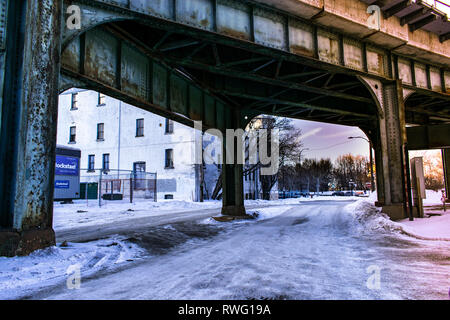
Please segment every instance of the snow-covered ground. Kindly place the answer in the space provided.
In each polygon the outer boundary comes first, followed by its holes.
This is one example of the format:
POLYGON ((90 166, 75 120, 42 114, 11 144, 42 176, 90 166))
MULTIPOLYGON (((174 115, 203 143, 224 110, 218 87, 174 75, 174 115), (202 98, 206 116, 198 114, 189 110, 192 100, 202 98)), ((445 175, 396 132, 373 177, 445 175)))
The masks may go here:
MULTIPOLYGON (((106 223, 123 221, 135 218, 145 217, 197 210, 210 209, 220 209, 222 205, 222 201, 206 201, 202 203, 190 201, 172 200, 161 200, 154 202, 142 199, 138 199, 132 203, 128 201, 102 201, 102 205, 100 208, 97 200, 75 200, 73 204, 62 204, 59 202, 54 202, 54 217, 53 226, 56 231, 60 231, 85 226, 101 225, 106 223)), ((275 200, 271 201, 263 200, 245 200, 246 206, 271 205, 280 205, 299 204, 299 202, 332 200, 339 201, 357 200, 362 198, 356 197, 322 196, 315 196, 312 198, 296 198, 275 200)))
POLYGON ((37 290, 51 286, 65 284, 69 275, 73 273, 68 267, 78 267, 84 278, 104 270, 113 270, 117 267, 122 265, 139 259, 146 255, 145 251, 137 245, 125 241, 119 237, 113 237, 111 238, 85 243, 69 243, 36 251, 25 257, 16 257, 12 258, 0 257, 0 300, 6 299, 10 299, 17 296, 26 296, 37 290))
POLYGON ((97 200, 75 200, 73 204, 62 204, 58 202, 54 202, 54 219, 53 226, 56 232, 58 231, 80 227, 81 225, 86 226, 99 225, 111 222, 117 222, 140 217, 149 217, 159 215, 196 210, 221 208, 221 201, 206 201, 202 203, 189 201, 169 200, 161 200, 154 202, 142 199, 138 199, 132 203, 128 201, 102 201, 102 205, 100 208, 97 200))
POLYGON ((442 204, 442 199, 441 201, 442 196, 442 192, 430 190, 426 190, 426 197, 427 198, 423 199, 423 204, 426 205, 442 204))
POLYGON ((450 205, 446 204, 446 211, 444 212, 441 200, 442 194, 441 192, 437 192, 430 190, 426 190, 426 199, 423 199, 424 207, 424 218, 416 218, 412 221, 405 219, 398 221, 403 227, 404 231, 419 238, 431 240, 445 240, 450 241, 450 205), (438 214, 436 215, 428 216, 427 214, 438 214))
MULTIPOLYGON (((249 209, 248 213, 257 213, 257 220, 243 220, 230 223, 221 223, 210 218, 187 223, 179 222, 153 229, 136 236, 118 236, 86 243, 76 243, 39 250, 27 257, 0 258, 0 299, 28 298, 39 299, 247 299, 251 298, 294 299, 448 299, 450 264, 450 241, 428 241, 404 222, 394 222, 373 205, 375 195, 368 198, 328 197, 289 199, 270 201, 275 206, 249 209), (66 285, 68 267, 78 265, 81 269, 81 289, 69 290, 66 285), (367 282, 373 268, 380 271, 380 289, 368 289, 367 282), (164 250, 152 250, 153 246, 162 246, 164 250)), ((86 200, 70 205, 55 205, 55 231, 113 221, 183 212, 188 216, 195 210, 220 208, 221 201, 198 203, 175 201, 124 203, 108 203, 100 208, 93 202, 86 207, 86 200)), ((429 218, 434 220, 449 230, 450 215, 429 218)), ((267 206, 267 201, 246 201, 246 206, 267 206)))

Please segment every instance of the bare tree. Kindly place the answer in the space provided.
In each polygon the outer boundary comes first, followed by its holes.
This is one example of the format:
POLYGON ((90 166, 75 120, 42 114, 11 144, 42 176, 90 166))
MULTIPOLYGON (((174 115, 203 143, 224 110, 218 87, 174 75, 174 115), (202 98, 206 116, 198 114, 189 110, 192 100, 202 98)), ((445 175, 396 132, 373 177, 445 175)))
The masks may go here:
POLYGON ((268 200, 270 199, 270 192, 277 181, 278 181, 282 189, 289 174, 286 172, 290 166, 294 166, 301 152, 303 145, 300 139, 301 135, 301 129, 296 128, 293 124, 291 119, 275 117, 265 116, 260 118, 256 118, 251 121, 249 125, 250 129, 257 130, 260 128, 268 130, 264 132, 268 134, 267 140, 269 144, 269 152, 271 152, 270 147, 271 136, 272 130, 278 130, 279 134, 279 164, 279 170, 277 174, 273 175, 261 175, 261 181, 262 195, 263 199, 268 200))
POLYGON ((350 181, 353 181, 358 189, 365 189, 366 183, 370 181, 370 164, 367 158, 359 155, 346 154, 341 156, 337 158, 334 171, 334 175, 339 189, 348 189, 350 181))
POLYGON ((301 190, 313 191, 317 192, 328 190, 328 185, 332 177, 333 167, 332 163, 330 159, 322 159, 318 160, 314 159, 306 159, 301 163, 296 166, 296 177, 299 181, 298 186, 299 184, 301 190))

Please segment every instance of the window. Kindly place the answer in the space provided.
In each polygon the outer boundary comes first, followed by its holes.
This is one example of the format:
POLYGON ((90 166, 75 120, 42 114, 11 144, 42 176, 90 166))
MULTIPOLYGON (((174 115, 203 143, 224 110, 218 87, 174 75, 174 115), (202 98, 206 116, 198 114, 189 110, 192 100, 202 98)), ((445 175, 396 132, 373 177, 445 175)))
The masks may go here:
POLYGON ((104 139, 104 123, 101 123, 97 124, 97 141, 103 141, 104 139))
POLYGON ((165 194, 164 197, 164 199, 169 200, 173 200, 174 198, 173 194, 165 194))
POLYGON ((98 93, 98 105, 96 106, 104 106, 106 105, 105 100, 106 100, 106 96, 100 93, 98 93))
POLYGON ((76 128, 77 127, 73 126, 71 127, 70 128, 69 139, 69 143, 76 143, 76 128))
POLYGON ((77 105, 77 101, 78 93, 73 93, 71 97, 71 110, 76 110, 78 109, 77 105))
POLYGON ((95 155, 89 155, 88 158, 88 172, 92 172, 95 171, 95 155))
POLYGON ((137 190, 144 190, 145 188, 145 184, 146 180, 145 179, 146 163, 144 162, 135 162, 133 165, 134 185, 134 189, 137 190))
POLYGON ((165 152, 165 168, 168 169, 174 168, 173 161, 173 149, 166 149, 165 152))
POLYGON ((165 134, 172 134, 174 130, 174 125, 172 120, 168 119, 166 119, 165 124, 165 134))
POLYGON ((144 135, 144 119, 137 119, 136 122, 136 137, 143 137, 144 135))
POLYGON ((110 171, 110 154, 103 154, 103 165, 102 167, 103 171, 110 171))

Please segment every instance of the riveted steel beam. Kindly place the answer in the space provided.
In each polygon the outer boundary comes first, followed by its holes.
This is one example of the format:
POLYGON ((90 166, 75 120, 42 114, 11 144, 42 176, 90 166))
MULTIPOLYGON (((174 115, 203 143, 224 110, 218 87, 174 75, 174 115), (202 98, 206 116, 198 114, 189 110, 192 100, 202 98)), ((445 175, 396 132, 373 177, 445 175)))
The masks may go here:
MULTIPOLYGON (((231 0, 219 3, 215 0, 199 1, 191 0, 185 5, 183 1, 169 1, 163 4, 158 2, 145 4, 138 2, 129 1, 119 2, 111 0, 95 1, 79 0, 77 1, 93 8, 97 7, 103 10, 117 11, 123 16, 138 20, 143 24, 149 25, 175 33, 190 36, 202 41, 210 41, 263 54, 278 61, 283 60, 301 63, 330 72, 343 73, 351 75, 369 76, 375 79, 384 81, 390 78, 390 70, 386 73, 368 72, 367 61, 362 61, 362 68, 351 68, 345 64, 344 55, 349 55, 343 48, 343 44, 348 39, 359 43, 361 39, 355 39, 336 30, 331 30, 339 38, 339 62, 328 62, 319 53, 319 44, 317 40, 320 33, 328 31, 312 21, 303 19, 288 12, 248 0, 231 0), (303 30, 311 33, 314 45, 307 54, 292 49, 297 45, 290 35, 297 26, 302 24, 309 27, 303 30), (278 37, 271 37, 267 35, 275 30, 280 33, 278 37), (239 15, 239 21, 232 20, 239 15), (195 14, 190 14, 195 9, 195 14)), ((383 11, 388 15, 395 14, 404 7, 409 5, 410 1, 403 0, 394 2, 392 6, 384 6, 383 11)), ((368 49, 364 40, 362 46, 363 51, 360 56, 362 60, 367 60, 368 49)), ((372 47, 382 52, 385 57, 389 60, 389 52, 371 43, 372 47)), ((446 40, 448 35, 441 35, 441 40, 446 40)), ((411 22, 420 24, 425 21, 416 21, 411 22)), ((448 70, 448 66, 434 66, 444 68, 448 70)), ((420 61, 417 57, 413 59, 420 61)))
POLYGON ((313 105, 292 101, 280 99, 270 98, 263 96, 259 96, 254 94, 250 94, 233 91, 225 89, 221 89, 216 92, 220 92, 223 94, 243 98, 252 100, 265 101, 270 102, 274 104, 286 105, 295 106, 302 108, 307 108, 311 110, 318 110, 325 111, 337 114, 359 116, 357 117, 372 119, 376 119, 376 116, 367 114, 350 111, 334 108, 325 107, 313 105))

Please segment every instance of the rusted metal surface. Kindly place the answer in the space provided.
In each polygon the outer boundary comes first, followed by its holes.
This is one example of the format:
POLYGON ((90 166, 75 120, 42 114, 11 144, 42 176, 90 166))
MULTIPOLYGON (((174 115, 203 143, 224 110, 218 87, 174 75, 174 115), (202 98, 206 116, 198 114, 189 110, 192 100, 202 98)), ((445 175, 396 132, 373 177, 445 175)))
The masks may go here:
POLYGON ((182 115, 191 120, 204 120, 205 127, 216 127, 217 119, 225 119, 224 114, 229 107, 194 84, 178 71, 172 70, 148 57, 143 50, 139 50, 135 45, 117 37, 109 31, 97 28, 87 31, 84 36, 84 47, 80 46, 80 39, 73 39, 74 44, 69 44, 62 55, 64 57, 63 76, 60 85, 65 88, 69 88, 72 80, 73 86, 101 90, 105 88, 109 90, 114 89, 113 95, 121 94, 122 99, 138 99, 140 105, 147 105, 144 109, 153 109, 157 113, 164 109, 168 112, 163 115, 169 117, 176 115, 182 115), (218 114, 215 110, 216 104, 221 106, 218 114), (77 66, 80 62, 85 67, 80 70, 77 66), (80 60, 82 56, 85 64, 80 60))
POLYGON ((264 10, 254 10, 254 32, 255 42, 265 45, 265 46, 283 49, 286 47, 286 38, 284 28, 284 24, 283 17, 279 15, 268 12, 264 10))
POLYGON ((3 96, 4 80, 5 69, 6 55, 6 37, 7 15, 6 11, 7 9, 7 0, 0 0, 0 129, 1 131, 2 115, 3 96))
POLYGON ((441 78, 439 69, 434 67, 431 67, 430 70, 430 78, 432 90, 436 91, 440 91, 442 88, 441 78))
POLYGON ((218 12, 220 12, 217 17, 217 31, 226 35, 240 39, 250 40, 251 36, 251 28, 250 8, 244 4, 240 3, 223 0, 218 0, 218 12))
POLYGON ((79 70, 80 64, 80 41, 72 41, 67 48, 67 49, 63 51, 61 58, 61 63, 64 67, 76 72, 81 71, 79 70))
POLYGON ((6 40, 6 34, 7 16, 7 11, 6 13, 7 7, 7 0, 0 0, 0 51, 1 51, 5 50, 6 40))
POLYGON ((84 66, 85 74, 90 77, 101 81, 111 86, 115 86, 116 80, 117 53, 119 41, 109 34, 99 29, 94 29, 86 33, 86 38, 85 57, 84 66))
POLYGON ((377 49, 369 48, 367 50, 367 58, 368 72, 383 75, 387 74, 387 69, 386 71, 387 65, 387 59, 385 55, 377 49))
POLYGON ((323 31, 318 34, 318 42, 319 58, 324 61, 335 64, 339 64, 340 60, 339 45, 339 41, 337 36, 333 34, 324 32, 323 31))
POLYGON ((122 47, 121 62, 121 90, 127 93, 146 100, 148 99, 150 93, 149 86, 149 73, 150 63, 147 57, 128 45, 124 44, 122 47))
POLYGON ((410 61, 403 59, 398 59, 398 65, 399 79, 401 79, 403 83, 408 84, 412 84, 411 66, 410 61))
POLYGON ((409 150, 439 149, 448 148, 450 147, 450 124, 441 124, 443 125, 421 126, 411 127, 407 128, 408 142, 408 146, 409 150))
POLYGON ((181 1, 176 1, 176 13, 178 17, 179 21, 191 25, 208 30, 212 30, 214 18, 213 13, 213 2, 209 0, 185 0, 181 1))
POLYGON ((354 68, 359 70, 363 70, 363 65, 362 48, 361 43, 354 41, 345 40, 343 46, 344 44, 344 51, 345 65, 349 66, 350 68, 354 68))
POLYGON ((450 92, 450 71, 445 71, 444 74, 444 83, 447 90, 447 94, 448 93, 450 92))
POLYGON ((289 39, 291 53, 292 53, 313 57, 315 48, 314 47, 314 39, 313 28, 305 24, 291 22, 289 28, 290 41, 289 39))
MULTIPOLYGON (((269 48, 274 48, 307 58, 316 58, 314 43, 318 42, 319 49, 318 60, 336 65, 345 69, 358 71, 387 78, 391 77, 391 65, 388 61, 389 52, 383 47, 379 47, 374 43, 367 42, 367 47, 373 46, 373 50, 361 51, 359 47, 363 41, 352 36, 333 31, 333 33, 326 31, 334 28, 339 31, 338 26, 329 26, 325 29, 303 18, 293 16, 291 12, 296 12, 291 4, 284 0, 279 3, 275 1, 260 1, 276 7, 287 9, 290 12, 285 12, 255 3, 243 0, 195 0, 173 1, 156 0, 150 1, 141 0, 119 1, 108 0, 98 1, 78 0, 82 9, 83 20, 86 24, 83 28, 91 28, 96 25, 112 21, 127 19, 143 19, 142 15, 147 15, 149 23, 152 17, 161 18, 183 24, 187 26, 219 33, 232 38, 251 41, 269 48), (311 30, 313 26, 319 30, 317 38, 311 30), (106 4, 114 4, 115 8, 108 8, 106 4), (117 10, 118 5, 126 10, 117 10), (343 45, 340 41, 339 37, 343 38, 343 45), (367 63, 363 60, 367 58, 367 63)), ((323 1, 302 1, 289 1, 298 5, 319 9, 325 6, 323 1)), ((80 32, 65 32, 64 43, 80 32)), ((423 63, 427 64, 426 70, 433 68, 442 68, 437 65, 428 65, 429 61, 424 59, 423 63)), ((407 84, 412 84, 412 79, 405 75, 403 81, 407 84)), ((442 87, 431 86, 431 90, 443 92, 442 87)), ((331 6, 336 9, 342 8, 337 3, 331 6)), ((328 14, 340 15, 339 10, 328 14)), ((361 14, 365 20, 367 12, 361 14)), ((348 6, 347 0, 341 6, 348 6)), ((413 59, 421 57, 415 54, 413 59)), ((358 10, 365 6, 357 6, 358 10)), ((345 15, 343 19, 350 18, 345 15)), ((443 78, 440 83, 445 83, 443 78)))
POLYGON ((153 86, 153 103, 161 106, 167 108, 168 100, 167 94, 168 74, 167 70, 158 64, 154 63, 153 66, 153 82, 152 80, 153 86))
POLYGON ((201 90, 195 87, 191 86, 189 88, 189 104, 190 106, 188 115, 190 119, 198 121, 203 119, 203 103, 202 99, 203 99, 201 90))
POLYGON ((180 113, 187 116, 188 114, 188 103, 189 103, 187 95, 188 95, 188 83, 183 79, 178 76, 173 75, 170 80, 170 100, 171 110, 174 112, 180 113))
POLYGON ((19 231, 38 229, 42 230, 51 228, 52 224, 54 164, 56 140, 56 129, 58 98, 58 79, 60 63, 60 48, 61 2, 49 0, 27 2, 26 36, 24 47, 23 82, 24 90, 20 102, 21 114, 17 147, 14 212, 13 228, 19 231))
POLYGON ((140 12, 153 14, 160 17, 169 18, 173 17, 174 13, 173 1, 161 0, 154 0, 150 1, 146 0, 130 0, 130 9, 136 10, 140 12))
POLYGON ((424 64, 415 63, 414 65, 415 73, 415 78, 416 86, 423 88, 427 88, 428 87, 428 83, 426 67, 424 64))

